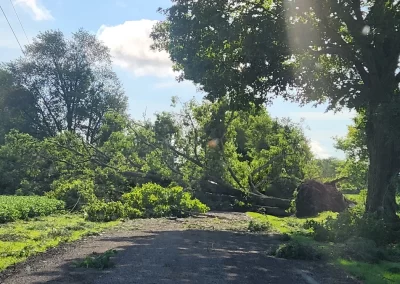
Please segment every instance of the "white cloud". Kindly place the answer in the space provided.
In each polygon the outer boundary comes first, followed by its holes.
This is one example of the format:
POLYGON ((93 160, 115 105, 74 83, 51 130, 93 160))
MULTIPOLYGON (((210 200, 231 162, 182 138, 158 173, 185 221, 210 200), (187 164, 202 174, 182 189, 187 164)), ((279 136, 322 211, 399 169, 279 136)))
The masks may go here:
POLYGON ((327 158, 331 156, 323 146, 319 142, 315 140, 311 140, 310 144, 311 150, 315 155, 318 158, 327 158))
POLYGON ((13 1, 18 5, 29 11, 33 14, 34 19, 38 21, 50 20, 54 19, 50 12, 44 5, 40 3, 40 0, 17 0, 13 1))
POLYGON ((108 26, 102 25, 98 31, 98 38, 104 42, 110 49, 114 60, 114 64, 131 71, 136 77, 143 76, 172 77, 175 75, 172 69, 172 63, 167 52, 160 52, 151 50, 150 48, 152 41, 149 37, 153 26, 158 22, 156 21, 144 19, 143 20, 133 21, 127 21, 121 25, 113 26, 108 26))
POLYGON ((322 112, 293 112, 289 114, 290 117, 295 118, 303 118, 306 120, 320 121, 323 120, 348 120, 354 118, 357 114, 353 111, 344 111, 342 112, 336 112, 338 113, 330 112, 326 112, 328 113, 322 112))

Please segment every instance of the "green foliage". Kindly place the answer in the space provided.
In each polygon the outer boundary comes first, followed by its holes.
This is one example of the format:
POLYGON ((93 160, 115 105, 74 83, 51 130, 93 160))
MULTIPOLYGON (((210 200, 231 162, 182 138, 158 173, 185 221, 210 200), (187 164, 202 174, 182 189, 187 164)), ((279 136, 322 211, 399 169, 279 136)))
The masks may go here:
POLYGON ((83 205, 92 203, 96 201, 96 197, 94 193, 94 185, 92 181, 88 180, 75 179, 67 180, 60 180, 55 181, 52 185, 52 190, 46 194, 49 197, 58 199, 64 201, 68 209, 79 211, 83 205))
MULTIPOLYGON (((354 1, 350 0, 336 1, 327 0, 311 1, 236 1, 188 0, 172 2, 171 7, 159 10, 166 18, 155 26, 151 35, 154 41, 153 48, 168 52, 176 70, 182 71, 180 79, 192 81, 205 91, 207 99, 214 102, 224 100, 229 101, 234 109, 251 109, 253 103, 259 108, 276 97, 294 100, 301 103, 327 104, 329 110, 341 110, 345 107, 363 114, 365 124, 361 123, 369 155, 368 213, 381 213, 382 197, 385 196, 383 212, 387 221, 396 219, 395 208, 395 194, 385 194, 392 180, 399 173, 400 149, 397 139, 400 135, 399 96, 400 77, 398 73, 398 59, 400 55, 399 8, 397 1, 354 1)), ((361 178, 367 171, 362 171, 355 180, 356 186, 365 184, 366 179, 361 178)))
POLYGON ((5 144, 0 146, 0 194, 7 194, 11 195, 17 192, 21 194, 28 195, 36 194, 39 195, 48 190, 52 174, 50 170, 52 162, 43 158, 40 154, 43 154, 43 144, 38 140, 27 134, 12 131, 5 136, 5 144))
POLYGON ((109 250, 105 252, 100 254, 93 254, 92 256, 88 256, 84 259, 80 261, 75 261, 74 264, 77 267, 88 268, 92 268, 102 270, 110 268, 114 266, 114 265, 111 261, 111 257, 116 256, 114 255, 118 252, 115 250, 109 250))
POLYGON ((328 182, 333 180, 337 178, 338 177, 338 173, 337 169, 341 163, 342 161, 336 158, 332 158, 321 159, 317 159, 316 162, 316 167, 318 167, 320 171, 320 175, 316 178, 324 182, 328 182))
POLYGON ((182 78, 198 84, 206 91, 208 99, 214 101, 228 95, 240 107, 247 107, 252 101, 261 104, 275 96, 295 99, 301 102, 329 102, 331 108, 339 109, 344 106, 360 109, 366 106, 371 99, 368 95, 371 91, 367 86, 382 84, 391 100, 398 89, 398 80, 395 76, 400 48, 396 43, 399 38, 396 28, 398 24, 398 5, 393 1, 342 1, 334 3, 328 0, 314 1, 269 1, 261 2, 257 1, 241 2, 242 5, 235 5, 228 1, 190 1, 174 1, 170 8, 160 10, 167 19, 155 26, 152 35, 154 42, 153 48, 168 51, 176 69, 183 72, 182 78), (361 55, 368 53, 371 48, 375 52, 370 61, 361 55), (373 83, 368 80, 374 76, 391 83, 386 85, 379 79, 373 83), (377 74, 370 72, 372 65, 376 67, 377 74), (362 33, 363 27, 368 27, 368 33, 362 33), (371 47, 371 41, 380 43, 371 47), (382 33, 375 32, 382 29, 382 33))
POLYGON ((0 87, 1 85, 0 94, 0 145, 4 144, 6 135, 8 133, 12 130, 16 130, 20 132, 29 134, 37 138, 43 137, 45 133, 37 126, 39 116, 35 107, 35 103, 30 93, 20 86, 18 86, 10 73, 0 67, 0 87))
POLYGON ((247 215, 255 220, 263 221, 268 220, 272 226, 272 230, 277 231, 283 234, 288 234, 292 241, 283 245, 281 249, 272 253, 284 257, 305 259, 313 259, 326 258, 334 262, 342 268, 365 283, 397 283, 400 278, 400 266, 398 263, 400 259, 400 251, 398 245, 381 246, 385 244, 378 239, 380 238, 387 239, 385 235, 393 235, 386 232, 380 233, 382 223, 376 219, 359 226, 364 229, 360 230, 353 225, 347 225, 352 222, 348 219, 360 219, 363 215, 363 203, 365 203, 365 192, 363 196, 351 195, 350 198, 358 201, 359 205, 351 209, 351 218, 348 213, 341 215, 338 223, 334 229, 328 227, 328 221, 332 225, 339 214, 326 211, 315 218, 303 219, 288 217, 280 218, 272 216, 267 216, 252 212, 248 212, 247 215), (374 236, 374 240, 370 238, 360 237, 361 234, 365 236, 374 236), (364 230, 369 227, 373 229, 364 230), (346 231, 343 233, 339 232, 342 230, 346 231), (311 239, 310 236, 318 240, 311 239))
POLYGON ((272 227, 270 223, 268 221, 262 220, 264 221, 255 220, 251 220, 248 225, 248 230, 251 232, 265 232, 270 231, 272 227))
POLYGON ((377 244, 372 240, 364 238, 358 237, 352 237, 345 242, 341 250, 340 254, 342 258, 353 261, 360 261, 368 263, 378 263, 386 257, 383 249, 377 247, 377 244))
POLYGON ((359 113, 353 120, 354 124, 348 127, 348 131, 345 137, 340 138, 336 138, 336 143, 335 147, 339 150, 343 151, 346 155, 346 160, 340 163, 337 169, 340 176, 345 176, 349 178, 339 184, 342 189, 367 189, 367 180, 369 160, 367 146, 367 140, 365 131, 366 123, 366 118, 364 113, 359 113))
POLYGON ((108 48, 93 35, 83 30, 80 30, 67 39, 61 31, 46 31, 38 35, 33 42, 27 45, 23 56, 17 60, 4 64, 5 69, 12 77, 15 84, 26 92, 36 116, 32 118, 35 125, 45 133, 47 137, 56 135, 66 130, 79 133, 89 142, 94 142, 98 139, 99 129, 103 122, 104 114, 109 111, 124 113, 127 107, 126 103, 127 99, 115 74, 111 68, 111 58, 108 48))
MULTIPOLYGON (((14 132, 8 134, 5 145, 0 147, 0 187, 5 193, 26 195, 33 194, 45 194, 65 201, 68 209, 80 210, 84 205, 100 200, 107 202, 120 201, 123 194, 129 192, 130 188, 150 182, 164 186, 174 182, 198 195, 208 190, 203 181, 214 181, 238 191, 238 196, 243 195, 253 187, 260 192, 273 196, 287 198, 291 196, 299 182, 304 176, 304 167, 312 156, 301 126, 286 120, 279 121, 273 120, 265 110, 231 111, 227 102, 212 104, 205 102, 201 104, 191 101, 184 105, 179 113, 159 113, 155 122, 144 121, 140 122, 131 120, 121 114, 113 112, 108 113, 99 131, 99 143, 89 143, 76 134, 68 131, 40 140, 25 134, 14 132), (207 143, 211 141, 219 141, 214 148, 207 143)), ((237 205, 233 204, 234 200, 221 200, 230 208, 236 208, 238 204, 253 205, 244 198, 237 197, 237 205)), ((169 214, 167 208, 158 206, 156 215, 169 214)), ((142 216, 137 212, 131 212, 132 216, 142 216)))
MULTIPOLYGON (((253 190, 252 187, 268 195, 285 198, 290 198, 298 184, 304 177, 304 167, 312 157, 308 143, 304 135, 301 125, 296 124, 287 119, 278 120, 272 119, 265 109, 258 109, 253 105, 246 111, 233 111, 228 101, 223 100, 212 104, 208 102, 197 104, 194 100, 184 104, 180 112, 176 113, 168 113, 158 116, 157 124, 163 123, 165 129, 169 129, 168 139, 164 138, 165 134, 162 130, 157 130, 156 137, 159 141, 164 157, 164 166, 179 171, 182 175, 172 170, 170 174, 173 180, 197 190, 206 190, 206 188, 199 188, 199 181, 213 181, 219 184, 227 185, 242 191, 253 190), (173 164, 174 160, 182 160, 179 164, 173 164), (179 148, 179 152, 173 150, 179 148)), ((158 126, 157 129, 164 129, 158 126)))
POLYGON ((34 196, 0 196, 0 223, 5 223, 15 221, 21 219, 26 220, 33 217, 44 216, 59 212, 63 209, 65 205, 63 201, 52 199, 46 197, 34 196))
MULTIPOLYGON (((183 217, 192 215, 193 214, 208 212, 209 208, 198 200, 193 198, 189 192, 185 192, 182 187, 176 186, 165 188, 159 185, 151 183, 147 183, 140 187, 133 188, 131 192, 123 195, 123 201, 128 207, 139 210, 141 212, 140 217, 157 217, 172 216, 183 217)), ((134 215, 139 212, 133 211, 128 211, 128 214, 132 214, 134 215)))
POLYGON ((312 221, 308 221, 304 224, 306 229, 312 229, 314 239, 318 241, 326 241, 343 242, 353 237, 359 237, 371 240, 380 245, 385 245, 392 241, 393 241, 394 236, 390 229, 383 220, 378 218, 374 215, 368 214, 362 214, 362 211, 352 210, 347 210, 337 215, 337 218, 328 218, 324 221, 320 222, 312 221))
POLYGON ((322 253, 317 250, 312 246, 304 243, 302 243, 296 240, 292 240, 287 243, 280 245, 278 249, 276 250, 275 255, 276 256, 282 258, 292 259, 309 260, 319 260, 323 258, 323 257, 322 253))
POLYGON ((125 207, 121 202, 117 201, 118 202, 95 202, 88 205, 84 207, 85 217, 86 220, 94 222, 106 222, 113 221, 117 220, 126 216, 126 212, 125 207))
POLYGON ((396 263, 383 261, 378 264, 374 263, 369 263, 357 261, 353 261, 344 259, 340 259, 336 262, 340 265, 339 266, 366 284, 387 283, 400 283, 400 273, 398 272, 400 269, 400 264, 396 263))
POLYGON ((318 222, 322 222, 326 219, 336 217, 338 213, 330 212, 326 212, 320 213, 317 217, 305 219, 301 218, 289 217, 280 217, 265 215, 253 212, 247 212, 246 215, 250 217, 254 220, 258 220, 260 222, 268 222, 272 225, 272 230, 284 234, 303 235, 307 235, 310 233, 309 230, 304 228, 304 224, 308 221, 311 220, 318 222))

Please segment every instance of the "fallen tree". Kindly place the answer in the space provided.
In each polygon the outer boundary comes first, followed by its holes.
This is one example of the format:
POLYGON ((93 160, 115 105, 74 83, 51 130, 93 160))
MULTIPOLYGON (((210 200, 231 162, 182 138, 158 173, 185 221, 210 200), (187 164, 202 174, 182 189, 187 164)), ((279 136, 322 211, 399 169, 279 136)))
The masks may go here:
POLYGON ((70 176, 75 177, 87 167, 95 169, 95 174, 103 175, 98 179, 99 185, 117 181, 119 186, 115 190, 115 196, 109 198, 118 200, 118 194, 133 186, 149 182, 167 186, 172 182, 182 186, 196 195, 203 196, 202 200, 212 208, 216 205, 224 203, 224 209, 261 211, 268 214, 287 217, 290 204, 289 199, 265 195, 272 183, 275 187, 281 180, 290 181, 282 187, 284 193, 281 197, 290 197, 303 176, 302 169, 310 154, 308 144, 301 131, 293 125, 272 120, 266 112, 253 111, 251 121, 248 126, 249 114, 229 110, 229 105, 220 105, 207 104, 183 107, 180 114, 165 113, 158 115, 155 122, 145 121, 140 122, 113 116, 107 117, 105 134, 101 133, 98 143, 87 143, 81 136, 70 133, 48 141, 50 145, 46 149, 57 148, 47 156, 51 160, 71 164, 67 167, 76 172, 70 176), (72 152, 71 158, 67 152, 72 152))
POLYGON ((337 189, 336 184, 346 178, 342 178, 326 183, 322 183, 315 180, 308 180, 302 183, 297 189, 297 193, 295 201, 296 209, 296 217, 310 217, 315 216, 324 211, 341 212, 348 208, 348 206, 353 203, 346 199, 344 195, 337 189))

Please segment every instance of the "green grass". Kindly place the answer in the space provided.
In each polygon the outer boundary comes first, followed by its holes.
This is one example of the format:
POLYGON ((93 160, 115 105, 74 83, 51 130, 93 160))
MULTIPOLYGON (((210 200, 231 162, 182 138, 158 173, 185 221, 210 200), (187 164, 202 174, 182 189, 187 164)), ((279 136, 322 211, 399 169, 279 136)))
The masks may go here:
POLYGON ((345 196, 348 200, 356 202, 359 205, 364 205, 366 201, 366 196, 364 192, 361 194, 345 194, 345 196))
POLYGON ((307 233, 308 230, 303 228, 304 223, 308 220, 314 220, 319 222, 325 220, 329 216, 336 217, 338 213, 330 212, 324 212, 313 218, 307 218, 285 217, 280 217, 265 215, 258 213, 250 212, 245 213, 250 217, 256 220, 263 222, 268 222, 272 225, 272 229, 277 232, 284 234, 292 234, 307 233))
POLYGON ((336 262, 338 265, 357 278, 357 279, 362 280, 364 284, 394 283, 400 283, 400 263, 397 263, 381 261, 379 264, 372 264, 355 261, 351 261, 343 259, 338 259, 336 262))
MULTIPOLYGON (((327 260, 335 264, 366 284, 373 284, 400 283, 400 263, 396 262, 381 261, 373 264, 357 261, 352 261, 341 258, 341 244, 328 243, 318 242, 307 236, 308 231, 302 227, 307 220, 323 221, 329 216, 335 217, 338 213, 328 212, 320 213, 317 217, 311 218, 279 217, 264 215, 252 212, 247 212, 248 216, 255 220, 262 221, 268 221, 272 226, 271 230, 284 234, 289 234, 292 241, 296 241, 302 244, 309 245, 315 248, 319 251, 323 253, 327 260)), ((363 198, 355 194, 350 194, 346 197, 359 203, 363 202, 363 198)))
POLYGON ((69 214, 70 215, 59 215, 36 218, 29 221, 17 221, 0 226, 0 272, 9 266, 23 261, 28 257, 37 253, 43 252, 50 248, 55 247, 62 243, 75 241, 85 236, 98 233, 106 229, 119 223, 118 221, 105 223, 97 223, 85 221, 82 216, 69 214))

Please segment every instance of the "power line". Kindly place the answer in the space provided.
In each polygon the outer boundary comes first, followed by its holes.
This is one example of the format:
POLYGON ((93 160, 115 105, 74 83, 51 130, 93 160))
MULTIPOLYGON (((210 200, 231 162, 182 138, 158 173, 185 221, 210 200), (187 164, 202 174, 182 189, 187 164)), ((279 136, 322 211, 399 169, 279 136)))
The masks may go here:
POLYGON ((14 31, 4 11, 1 5, 0 6, 1 11, 2 9, 3 14, 7 21, 9 26, 13 33, 15 38, 17 41, 20 47, 22 52, 24 53, 24 51, 14 31))
POLYGON ((12 0, 10 0, 10 2, 17 17, 23 31, 28 42, 29 43, 30 43, 24 28, 17 12, 14 5, 12 0))

